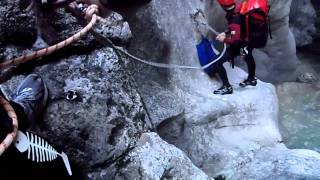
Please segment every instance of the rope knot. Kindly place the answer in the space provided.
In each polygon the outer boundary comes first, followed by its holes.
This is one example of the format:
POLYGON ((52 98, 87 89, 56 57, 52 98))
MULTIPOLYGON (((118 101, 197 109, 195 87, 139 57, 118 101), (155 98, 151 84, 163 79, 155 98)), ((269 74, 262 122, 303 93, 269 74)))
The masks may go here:
POLYGON ((87 20, 91 20, 93 15, 96 14, 100 13, 99 12, 99 9, 97 5, 96 4, 92 4, 89 6, 88 7, 85 13, 85 19, 87 20))

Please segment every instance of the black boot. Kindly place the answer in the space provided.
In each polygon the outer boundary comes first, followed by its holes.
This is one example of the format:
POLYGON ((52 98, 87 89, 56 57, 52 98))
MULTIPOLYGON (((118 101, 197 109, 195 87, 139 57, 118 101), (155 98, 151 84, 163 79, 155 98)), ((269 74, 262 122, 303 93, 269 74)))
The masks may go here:
POLYGON ((22 106, 25 113, 26 114, 31 125, 34 125, 37 121, 45 106, 47 102, 48 96, 48 91, 45 84, 41 78, 41 77, 35 74, 30 74, 32 75, 27 76, 23 81, 18 87, 14 96, 13 101, 22 106))
POLYGON ((222 86, 222 87, 218 89, 213 92, 215 94, 225 95, 226 94, 232 94, 233 93, 233 89, 231 85, 227 85, 229 86, 222 86))
POLYGON ((240 83, 239 84, 240 87, 245 87, 249 85, 254 86, 258 85, 257 84, 257 79, 255 78, 249 78, 240 83))

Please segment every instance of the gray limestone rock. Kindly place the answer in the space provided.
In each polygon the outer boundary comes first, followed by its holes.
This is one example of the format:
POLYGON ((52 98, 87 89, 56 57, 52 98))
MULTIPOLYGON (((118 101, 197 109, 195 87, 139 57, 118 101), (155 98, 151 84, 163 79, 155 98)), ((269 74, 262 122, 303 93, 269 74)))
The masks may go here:
POLYGON ((290 179, 294 180, 305 179, 315 180, 320 179, 320 173, 317 167, 319 167, 320 163, 320 154, 310 150, 297 149, 295 150, 289 150, 282 146, 276 146, 278 147, 263 150, 259 152, 254 156, 238 166, 238 172, 229 178, 234 180, 238 179, 259 180, 271 179, 284 180, 290 179))
MULTIPOLYGON (((205 173, 195 166, 191 161, 186 155, 186 154, 174 146, 165 142, 155 133, 144 133, 137 142, 137 146, 125 157, 126 165, 117 171, 115 179, 151 179, 155 180, 166 179, 199 179, 208 180, 213 178, 208 177, 205 173)), ((97 172, 89 174, 89 179, 107 179, 111 177, 104 172, 97 172)))
MULTIPOLYGON (((203 72, 199 70, 164 69, 152 67, 130 59, 120 58, 111 48, 103 48, 84 55, 72 56, 59 62, 38 67, 33 71, 43 76, 50 90, 50 101, 41 127, 35 131, 66 151, 72 162, 75 162, 89 171, 86 178, 91 179, 206 179, 220 175, 233 179, 267 178, 318 178, 320 173, 316 170, 319 160, 319 154, 309 151, 289 150, 280 144, 283 140, 278 129, 278 100, 275 89, 272 85, 259 80, 256 87, 241 88, 237 85, 248 75, 239 68, 232 69, 225 63, 227 72, 235 93, 231 95, 221 96, 213 95, 212 91, 222 85, 218 79, 211 79, 203 72), (66 100, 67 91, 75 91, 79 97, 72 101, 66 100), (173 145, 166 143, 154 133, 144 133, 151 129, 156 130, 162 138, 173 145), (262 172, 262 168, 271 168, 262 172), (302 171, 299 167, 307 171, 302 171)), ((133 36, 131 42, 128 46, 131 53, 146 60, 170 64, 176 64, 200 67, 195 46, 197 41, 193 23, 190 17, 198 8, 205 11, 210 22, 217 30, 222 31, 225 26, 224 15, 220 7, 210 0, 202 1, 163 0, 152 1, 147 5, 126 11, 123 15, 130 25, 133 36)), ((254 52, 257 64, 258 77, 273 82, 296 78, 293 74, 297 66, 294 38, 289 29, 289 13, 291 1, 283 0, 270 0, 272 28, 274 39, 270 40, 266 48, 254 52)), ((59 10, 60 18, 56 25, 63 29, 57 38, 68 37, 80 28, 75 19, 59 10)), ((110 30, 121 36, 126 43, 130 35, 128 27, 116 14, 115 20, 122 22, 110 30)), ((4 84, 7 92, 14 89, 20 76, 4 84)), ((90 36, 75 47, 94 42, 90 36)), ((107 27, 105 33, 111 35, 107 27)), ((98 46, 93 43, 93 48, 98 46)))
POLYGON ((297 82, 308 83, 313 83, 317 81, 318 80, 316 76, 312 73, 308 72, 306 72, 302 74, 297 78, 297 82))
MULTIPOLYGON (((273 86, 259 81, 257 87, 251 88, 240 89, 235 86, 235 91, 233 95, 224 97, 216 96, 206 96, 204 97, 190 96, 187 101, 184 119, 184 123, 176 124, 172 121, 167 123, 160 132, 161 136, 187 153, 192 161, 205 172, 212 177, 220 175, 222 171, 229 170, 233 173, 237 173, 237 169, 227 168, 234 165, 249 157, 249 152, 258 152, 260 148, 272 146, 282 139, 277 127, 277 118, 278 108, 276 103, 277 99, 273 86), (261 96, 267 97, 269 98, 261 98, 261 96)), ((229 73, 232 84, 245 77, 245 73, 229 69, 229 73)))
MULTIPOLYGON (((132 36, 129 24, 125 21, 121 15, 115 12, 111 12, 110 15, 104 18, 105 22, 98 21, 93 28, 94 31, 100 35, 113 41, 124 44, 124 43, 128 43, 132 36)), ((52 22, 52 27, 56 30, 57 34, 56 42, 61 41, 71 36, 80 31, 83 27, 76 17, 72 16, 70 13, 66 13, 65 10, 60 9, 55 13, 54 17, 56 20, 52 22)), ((99 44, 97 40, 89 33, 80 40, 71 45, 74 46, 91 46, 95 47, 99 44)))
POLYGON ((312 43, 313 39, 313 35, 315 35, 316 31, 315 23, 316 19, 316 12, 310 0, 302 0, 298 1, 292 1, 290 12, 290 26, 291 30, 294 35, 297 47, 299 47, 307 45, 312 43))
POLYGON ((115 12, 111 12, 109 16, 105 18, 106 22, 97 24, 94 28, 95 31, 104 37, 110 38, 112 40, 122 44, 127 43, 129 42, 132 37, 132 34, 129 25, 126 21, 124 21, 123 17, 119 14, 115 12))
POLYGON ((271 29, 273 38, 269 40, 267 46, 263 49, 254 51, 254 55, 257 66, 257 76, 263 80, 276 83, 286 81, 294 81, 298 75, 299 71, 299 61, 296 56, 296 46, 294 37, 292 33, 289 28, 289 16, 290 10, 291 0, 276 0, 272 1, 269 1, 271 8, 270 13, 271 29))
MULTIPOLYGON (((166 1, 152 1, 148 4, 138 9, 130 11, 125 14, 130 25, 133 34, 135 34, 129 46, 130 52, 139 57, 150 61, 168 64, 175 64, 195 66, 199 66, 198 60, 196 55, 195 46, 195 34, 192 21, 190 18, 190 13, 194 12, 197 7, 202 7, 201 2, 192 2, 185 3, 181 1, 172 2, 166 1)), ((156 126, 165 120, 183 113, 184 109, 184 98, 185 92, 180 86, 190 86, 192 81, 197 80, 199 75, 202 76, 201 71, 194 71, 190 70, 180 71, 177 69, 166 69, 153 67, 131 60, 130 65, 134 76, 139 86, 139 90, 149 111, 152 122, 156 126)), ((195 83, 194 88, 198 85, 195 83)))
POLYGON ((9 1, 1 1, 0 4, 0 45, 11 44, 26 46, 31 46, 35 41, 37 37, 36 17, 32 12, 28 12, 22 9, 20 5, 20 0, 11 0, 9 1))
MULTIPOLYGON (((138 93, 135 89, 136 85, 124 68, 123 63, 111 48, 104 48, 95 51, 88 55, 73 56, 60 62, 47 65, 37 68, 34 72, 42 76, 49 89, 50 95, 50 100, 40 127, 36 131, 54 145, 63 149, 68 155, 71 161, 76 163, 86 169, 92 169, 105 166, 110 162, 116 161, 132 148, 134 147, 141 134, 151 128, 150 122, 138 93), (80 97, 72 101, 66 100, 66 95, 69 90, 75 90, 80 97)), ((8 94, 12 94, 18 81, 14 79, 6 83, 5 89, 8 94)))
MULTIPOLYGON (((156 125, 161 137, 186 152, 194 164, 212 177, 218 175, 226 170, 236 174, 238 170, 227 167, 234 167, 251 159, 263 149, 275 146, 281 142, 282 138, 278 128, 278 101, 275 89, 272 85, 259 81, 257 87, 241 89, 237 84, 248 76, 239 69, 231 69, 226 62, 227 73, 234 88, 234 94, 227 96, 213 96, 212 91, 220 86, 219 81, 209 79, 206 74, 196 71, 159 69, 134 62, 130 64, 141 93, 149 113, 165 110, 167 117, 150 115, 152 121, 156 125), (157 102, 155 93, 150 91, 155 85, 162 87, 157 91, 159 94, 166 93, 168 89, 176 95, 161 99, 161 106, 157 102), (173 110, 171 104, 175 105, 173 110)), ((190 16, 197 9, 213 9, 211 13, 207 13, 209 18, 215 16, 217 25, 223 21, 223 11, 210 1, 195 2, 169 1, 154 1, 136 11, 126 14, 134 36, 129 49, 136 55, 150 61, 154 61, 169 64, 178 64, 198 66, 198 61, 195 47, 196 43, 196 34, 190 16)), ((289 16, 291 1, 270 1, 272 8, 270 12, 274 39, 270 40, 266 48, 255 51, 258 77, 272 81, 283 81, 289 79, 294 80, 297 76, 293 75, 298 65, 296 55, 294 38, 289 28, 289 16)), ((167 93, 162 95, 166 97, 167 93)))

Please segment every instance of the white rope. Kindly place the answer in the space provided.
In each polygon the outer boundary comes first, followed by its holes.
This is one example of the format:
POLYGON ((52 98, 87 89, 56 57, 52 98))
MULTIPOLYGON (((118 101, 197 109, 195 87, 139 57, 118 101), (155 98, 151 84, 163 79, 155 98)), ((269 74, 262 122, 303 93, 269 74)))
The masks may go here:
MULTIPOLYGON (((131 54, 122 48, 113 44, 109 39, 109 42, 113 47, 114 48, 123 53, 129 57, 140 62, 156 67, 162 68, 175 69, 188 69, 203 70, 209 67, 221 59, 224 55, 226 51, 227 47, 225 43, 224 44, 223 50, 218 57, 211 62, 206 65, 201 67, 191 66, 178 65, 174 64, 169 64, 153 62, 141 59, 131 54)), ((211 31, 215 34, 220 34, 212 28, 212 27, 207 24, 205 24, 209 29, 211 31)))
POLYGON ((114 48, 121 52, 125 54, 129 57, 133 59, 143 63, 146 64, 156 67, 163 68, 167 68, 172 69, 176 68, 181 69, 190 69, 203 70, 209 67, 215 63, 216 62, 220 60, 224 55, 226 51, 226 44, 224 44, 224 47, 222 53, 220 53, 219 57, 218 57, 214 60, 208 64, 204 66, 200 67, 192 66, 188 66, 172 64, 168 64, 162 63, 152 62, 145 60, 142 59, 135 56, 131 54, 125 50, 118 46, 114 46, 114 48))

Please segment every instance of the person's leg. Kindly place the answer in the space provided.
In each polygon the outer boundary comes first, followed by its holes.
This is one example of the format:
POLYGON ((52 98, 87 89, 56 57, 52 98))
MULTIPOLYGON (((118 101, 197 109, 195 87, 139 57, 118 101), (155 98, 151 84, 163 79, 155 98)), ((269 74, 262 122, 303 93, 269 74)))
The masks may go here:
MULTIPOLYGON (((223 63, 232 58, 234 58, 234 54, 235 54, 233 50, 229 47, 226 52, 226 53, 223 58, 216 63, 214 68, 215 70, 214 72, 218 74, 222 81, 222 87, 218 89, 213 92, 215 94, 220 94, 222 95, 227 94, 231 94, 233 93, 233 89, 229 82, 228 78, 227 73, 223 65, 223 63)), ((212 76, 211 74, 210 76, 212 76)))
POLYGON ((217 68, 216 71, 222 81, 224 87, 225 86, 230 86, 230 85, 226 71, 223 65, 223 62, 218 62, 217 68))
POLYGON ((256 66, 253 55, 252 54, 253 48, 247 48, 247 55, 245 57, 245 61, 247 65, 248 69, 248 78, 239 84, 242 87, 249 86, 247 85, 255 86, 257 85, 257 81, 255 77, 255 72, 256 66))
POLYGON ((41 77, 35 74, 30 74, 32 75, 27 76, 23 81, 18 87, 16 91, 14 96, 13 101, 14 102, 22 107, 29 121, 31 126, 35 125, 39 117, 42 113, 45 106, 47 102, 48 95, 48 91, 45 84, 41 78, 41 77))
POLYGON ((248 53, 245 58, 246 64, 247 62, 248 72, 248 79, 254 79, 255 77, 255 72, 256 66, 254 58, 252 54, 253 49, 252 48, 248 48, 248 53))
POLYGON ((223 63, 219 63, 219 66, 217 66, 217 71, 216 71, 220 78, 221 78, 223 85, 222 87, 218 89, 213 92, 215 94, 220 94, 222 95, 227 94, 231 94, 233 93, 233 89, 229 82, 225 68, 223 67, 223 63))

